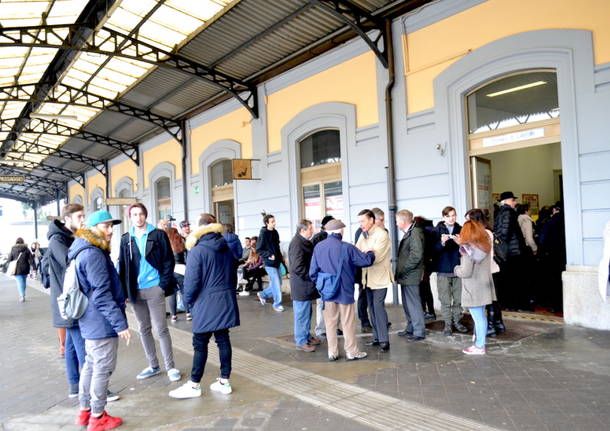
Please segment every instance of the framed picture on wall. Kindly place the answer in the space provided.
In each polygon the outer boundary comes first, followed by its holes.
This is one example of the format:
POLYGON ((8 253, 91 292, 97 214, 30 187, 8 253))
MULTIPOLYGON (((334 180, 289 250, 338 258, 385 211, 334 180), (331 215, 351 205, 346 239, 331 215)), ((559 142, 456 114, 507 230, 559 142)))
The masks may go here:
POLYGON ((537 215, 539 210, 539 195, 537 194, 524 194, 526 193, 522 194, 522 203, 528 203, 532 214, 537 215))

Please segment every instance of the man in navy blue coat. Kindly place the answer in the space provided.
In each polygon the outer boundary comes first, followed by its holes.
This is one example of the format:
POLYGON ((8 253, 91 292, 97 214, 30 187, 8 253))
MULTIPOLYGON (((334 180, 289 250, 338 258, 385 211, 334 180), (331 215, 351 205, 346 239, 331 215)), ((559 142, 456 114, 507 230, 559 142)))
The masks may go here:
POLYGON ((236 277, 235 266, 237 261, 222 235, 224 227, 218 223, 212 214, 200 214, 199 228, 189 235, 186 242, 188 253, 184 283, 184 301, 190 306, 193 316, 192 328, 194 352, 193 363, 190 381, 169 393, 170 397, 179 399, 199 397, 202 393, 200 384, 207 360, 209 341, 213 334, 219 351, 221 376, 210 386, 210 390, 229 395, 233 391, 230 382, 232 350, 229 335, 229 329, 240 325, 239 313, 236 295, 236 277))
POLYGON ((371 266, 375 259, 374 253, 369 250, 365 253, 359 250, 351 244, 342 241, 343 229, 345 225, 339 220, 328 221, 326 228, 328 235, 327 239, 319 243, 315 246, 309 273, 311 280, 316 282, 319 273, 340 274, 339 286, 334 296, 324 301, 324 319, 327 331, 328 355, 329 360, 334 361, 338 359, 338 345, 336 329, 340 318, 344 336, 344 348, 347 360, 352 360, 365 358, 367 354, 358 350, 356 338, 356 325, 354 307, 354 287, 356 267, 364 267, 371 266), (345 257, 341 263, 342 250, 345 257))
POLYGON ((82 336, 85 340, 86 359, 79 379, 79 394, 80 410, 76 425, 88 425, 88 430, 103 430, 115 428, 122 424, 122 418, 109 416, 105 411, 109 379, 116 366, 118 346, 118 337, 129 340, 130 334, 125 313, 125 299, 118 275, 110 257, 110 248, 113 226, 122 222, 113 218, 108 211, 96 211, 89 217, 86 228, 79 229, 75 234, 76 238, 68 252, 68 261, 75 259, 76 265, 76 273, 81 290, 88 298, 87 308, 79 320, 79 325, 82 336))

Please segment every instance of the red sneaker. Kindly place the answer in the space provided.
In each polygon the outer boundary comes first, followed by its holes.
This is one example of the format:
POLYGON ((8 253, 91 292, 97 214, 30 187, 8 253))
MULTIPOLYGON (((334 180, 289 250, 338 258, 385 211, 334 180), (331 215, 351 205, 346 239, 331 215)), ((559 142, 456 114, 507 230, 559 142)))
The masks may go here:
POLYGON ((113 417, 109 415, 104 411, 102 415, 98 418, 94 416, 91 416, 87 429, 87 431, 101 431, 110 430, 119 427, 122 423, 122 419, 118 417, 113 417))
POLYGON ((76 420, 75 424, 81 426, 88 425, 90 420, 91 415, 91 411, 89 410, 80 410, 79 414, 76 420))

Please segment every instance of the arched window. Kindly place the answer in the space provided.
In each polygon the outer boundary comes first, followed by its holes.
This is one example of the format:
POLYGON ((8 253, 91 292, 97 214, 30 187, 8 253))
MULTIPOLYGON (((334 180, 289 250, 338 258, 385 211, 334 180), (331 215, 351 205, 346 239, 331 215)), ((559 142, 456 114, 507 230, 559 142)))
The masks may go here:
POLYGON ((322 218, 326 215, 331 215, 336 218, 344 218, 344 209, 342 188, 341 165, 340 134, 338 130, 330 129, 316 132, 302 139, 299 143, 300 164, 301 170, 302 204, 302 212, 306 218, 312 221, 316 228, 320 227, 322 218))
POLYGON ((97 188, 93 191, 91 201, 92 212, 98 211, 104 209, 104 202, 102 190, 98 188, 97 188))
POLYGON ((156 210, 157 214, 157 221, 163 219, 167 219, 168 216, 171 215, 171 205, 170 178, 166 177, 160 177, 155 183, 156 210))
POLYGON ((210 177, 214 212, 219 223, 224 223, 234 225, 234 218, 235 214, 234 207, 234 190, 233 183, 232 162, 228 159, 224 159, 216 162, 210 166, 210 177))

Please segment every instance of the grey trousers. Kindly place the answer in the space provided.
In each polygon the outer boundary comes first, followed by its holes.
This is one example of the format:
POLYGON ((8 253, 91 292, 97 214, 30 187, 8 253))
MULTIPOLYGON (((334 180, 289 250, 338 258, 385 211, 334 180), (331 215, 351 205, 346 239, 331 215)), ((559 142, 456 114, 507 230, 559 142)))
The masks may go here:
POLYGON ((401 296, 403 308, 406 316, 407 322, 406 330, 413 333, 414 336, 425 337, 425 320, 419 292, 419 285, 409 285, 405 286, 401 285, 401 296))
POLYGON ((457 277, 449 277, 441 275, 437 275, 437 287, 443 320, 447 324, 451 325, 452 321, 457 324, 462 317, 463 310, 461 304, 461 279, 457 277))
POLYGON ((113 338, 95 339, 85 339, 85 349, 86 353, 85 362, 80 374, 79 387, 79 399, 80 407, 84 409, 91 407, 91 411, 93 415, 100 415, 105 409, 108 387, 110 378, 115 368, 118 349, 118 337, 113 338))
POLYGON ((323 302, 321 298, 316 299, 316 326, 314 332, 317 337, 323 337, 326 332, 326 328, 323 313, 322 306, 323 308, 323 302))
POLYGON ((142 344, 150 367, 155 368, 159 368, 159 362, 157 356, 154 339, 151 330, 153 328, 159 339, 160 348, 162 353, 166 370, 174 368, 174 362, 171 337, 167 325, 165 295, 163 289, 157 286, 151 288, 138 290, 137 299, 132 305, 139 328, 142 344))
POLYGON ((374 340, 378 341, 381 343, 385 343, 389 342, 388 325, 388 318, 385 306, 385 299, 387 295, 387 288, 383 289, 371 289, 367 286, 364 290, 367 296, 368 308, 372 326, 373 328, 373 332, 374 340))

